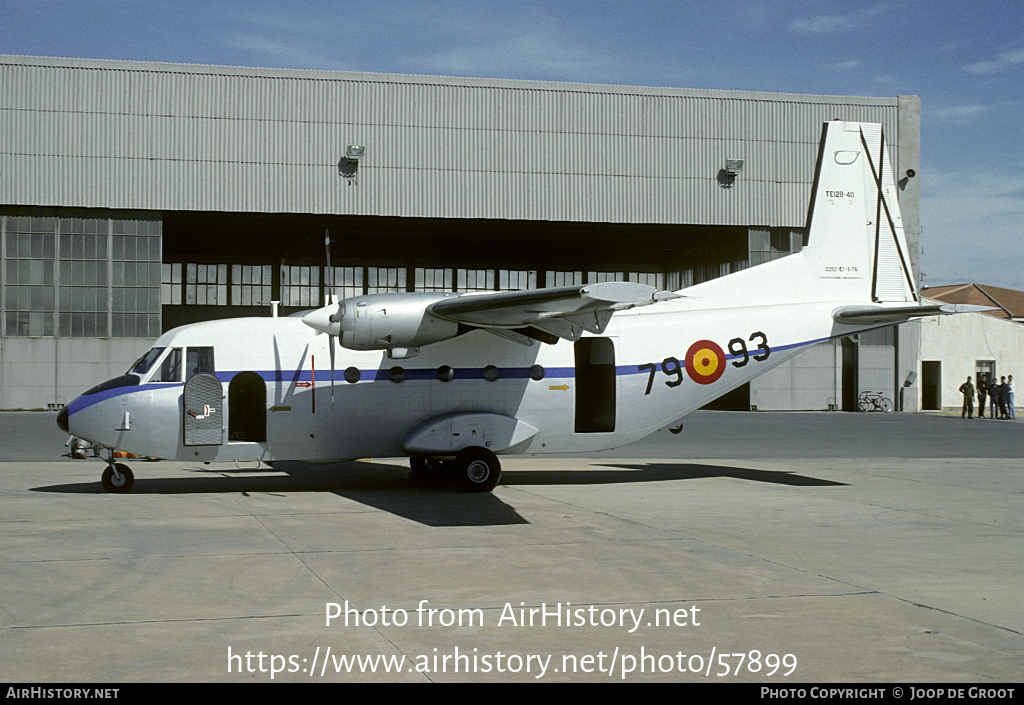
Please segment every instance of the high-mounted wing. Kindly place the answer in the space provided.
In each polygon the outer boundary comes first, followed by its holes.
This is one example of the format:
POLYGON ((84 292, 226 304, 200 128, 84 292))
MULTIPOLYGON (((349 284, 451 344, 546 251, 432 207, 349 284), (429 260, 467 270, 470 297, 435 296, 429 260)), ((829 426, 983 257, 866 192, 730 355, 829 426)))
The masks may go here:
POLYGON ((427 307, 428 314, 473 327, 482 328, 515 339, 507 332, 517 332, 528 337, 551 342, 549 338, 560 338, 573 341, 578 340, 584 330, 597 334, 603 332, 614 312, 679 297, 679 294, 659 290, 650 286, 628 282, 605 282, 594 284, 522 291, 473 293, 442 299, 427 307))
POLYGON ((586 285, 523 291, 472 293, 388 293, 353 297, 305 314, 302 320, 311 327, 338 337, 342 347, 359 350, 387 350, 390 357, 407 357, 417 354, 420 347, 452 338, 475 328, 483 329, 524 345, 532 345, 535 340, 553 344, 560 339, 575 341, 586 331, 602 333, 615 311, 651 304, 680 296, 644 285, 626 282, 606 282, 586 285))

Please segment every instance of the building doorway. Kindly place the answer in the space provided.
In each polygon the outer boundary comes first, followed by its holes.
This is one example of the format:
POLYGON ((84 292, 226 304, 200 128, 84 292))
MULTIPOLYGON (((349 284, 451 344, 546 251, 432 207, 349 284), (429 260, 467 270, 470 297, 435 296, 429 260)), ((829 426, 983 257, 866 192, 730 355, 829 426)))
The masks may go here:
POLYGON ((941 410, 941 362, 937 361, 921 361, 922 391, 922 410, 929 411, 933 410, 936 411, 941 410))

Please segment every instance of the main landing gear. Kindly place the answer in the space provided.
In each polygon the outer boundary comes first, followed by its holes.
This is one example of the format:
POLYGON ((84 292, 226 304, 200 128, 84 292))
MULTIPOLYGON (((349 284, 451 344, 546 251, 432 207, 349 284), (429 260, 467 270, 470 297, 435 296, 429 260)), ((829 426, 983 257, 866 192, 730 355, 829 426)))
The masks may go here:
POLYGON ((108 460, 108 466, 102 474, 101 479, 102 486, 107 492, 118 493, 127 493, 131 488, 134 482, 134 475, 130 468, 124 463, 115 463, 112 458, 108 460))
POLYGON ((413 480, 426 480, 435 478, 443 471, 447 471, 459 489, 466 492, 490 492, 499 484, 501 473, 500 463, 496 455, 486 448, 473 446, 459 451, 454 460, 443 462, 434 458, 412 457, 410 463, 413 480))

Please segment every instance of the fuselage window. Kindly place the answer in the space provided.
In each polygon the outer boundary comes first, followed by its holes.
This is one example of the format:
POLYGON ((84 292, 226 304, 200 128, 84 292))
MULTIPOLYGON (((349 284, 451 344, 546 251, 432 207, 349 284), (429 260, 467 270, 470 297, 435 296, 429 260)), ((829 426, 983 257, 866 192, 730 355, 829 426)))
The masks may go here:
POLYGON ((530 367, 529 373, 532 380, 538 381, 543 380, 545 376, 545 371, 544 367, 538 364, 536 364, 530 367))
POLYGON ((455 371, 449 365, 443 365, 437 369, 437 377, 440 382, 451 382, 455 377, 455 371))
POLYGON ((361 377, 361 374, 359 369, 355 367, 348 367, 344 372, 344 377, 347 383, 355 383, 359 381, 361 377))
POLYGON ((483 370, 482 375, 485 380, 491 382, 497 381, 500 377, 500 369, 493 365, 487 365, 483 370))
POLYGON ((389 371, 389 378, 392 382, 396 383, 400 383, 404 381, 406 377, 406 373, 404 369, 399 366, 394 366, 389 371))

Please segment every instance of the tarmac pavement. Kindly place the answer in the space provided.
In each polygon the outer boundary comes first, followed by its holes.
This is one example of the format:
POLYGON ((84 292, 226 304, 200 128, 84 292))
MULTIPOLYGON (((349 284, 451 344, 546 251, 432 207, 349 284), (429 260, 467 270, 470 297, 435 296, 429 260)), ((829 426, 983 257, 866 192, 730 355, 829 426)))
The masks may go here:
POLYGON ((281 463, 255 470, 220 464, 130 461, 137 480, 129 495, 105 494, 99 483, 102 460, 67 460, 53 412, 0 413, 0 679, 10 682, 374 682, 535 681, 833 683, 1010 683, 1024 680, 1024 466, 1024 424, 917 414, 767 413, 699 412, 687 418, 680 434, 662 431, 641 443, 584 458, 504 457, 502 484, 490 495, 463 495, 446 482, 415 484, 402 460, 377 459, 326 466, 281 463))

